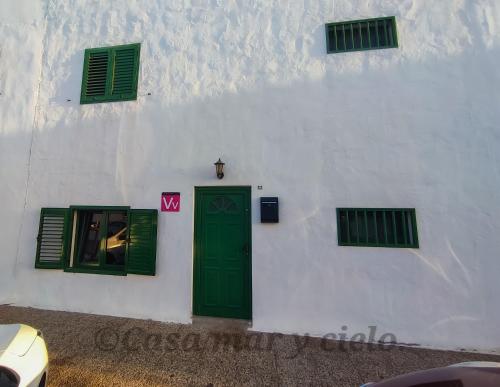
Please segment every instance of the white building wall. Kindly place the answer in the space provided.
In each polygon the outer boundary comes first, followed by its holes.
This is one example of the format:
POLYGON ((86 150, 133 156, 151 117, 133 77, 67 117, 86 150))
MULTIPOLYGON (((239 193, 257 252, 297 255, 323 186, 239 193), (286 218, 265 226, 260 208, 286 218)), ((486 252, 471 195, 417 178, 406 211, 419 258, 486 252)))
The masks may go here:
MULTIPOLYGON (((124 1, 105 2, 49 0, 39 5, 48 23, 43 36, 9 35, 20 47, 40 54, 42 75, 36 115, 2 113, 2 161, 17 157, 24 166, 32 140, 30 169, 12 175, 3 163, 0 170, 12 188, 0 192, 13 207, 12 223, 1 226, 10 237, 2 244, 1 258, 11 267, 17 256, 15 301, 20 305, 190 323, 192 290, 193 187, 201 185, 251 185, 253 198, 253 330, 325 334, 348 326, 348 333, 368 332, 368 325, 377 325, 379 333, 393 332, 399 341, 445 348, 463 347, 490 350, 500 347, 499 258, 500 103, 500 6, 495 0, 257 1, 124 1), (74 274, 33 268, 40 207, 78 205, 129 205, 133 208, 158 208, 162 191, 181 191, 183 208, 179 214, 159 214, 157 277, 74 274), (79 104, 84 48, 138 42, 142 43, 138 101, 85 105, 79 104), (354 248, 337 246, 336 207, 416 207, 421 249, 354 248), (400 48, 344 54, 325 55, 325 22, 396 15, 400 48), (282 221, 276 225, 260 225, 257 204, 259 196, 279 195, 282 221), (215 179, 213 163, 220 156, 227 164, 223 181, 215 179), (20 229, 25 183, 29 183, 26 209, 20 229), (7 146, 9 138, 20 139, 19 148, 7 146), (21 228, 18 255, 12 246, 21 228), (40 37, 45 45, 41 56, 40 37)), ((33 79, 23 80, 31 93, 40 72, 33 61, 17 61, 33 79)), ((20 98, 11 108, 33 112, 33 103, 20 98)))
MULTIPOLYGON (((36 98, 40 77, 42 57, 42 43, 44 24, 42 3, 29 0, 2 0, 0 8, 0 169, 0 282, 0 304, 13 302, 14 298, 16 262, 26 196, 29 157, 33 127, 35 123, 35 112, 36 98)), ((28 242, 33 245, 33 237, 28 242)))

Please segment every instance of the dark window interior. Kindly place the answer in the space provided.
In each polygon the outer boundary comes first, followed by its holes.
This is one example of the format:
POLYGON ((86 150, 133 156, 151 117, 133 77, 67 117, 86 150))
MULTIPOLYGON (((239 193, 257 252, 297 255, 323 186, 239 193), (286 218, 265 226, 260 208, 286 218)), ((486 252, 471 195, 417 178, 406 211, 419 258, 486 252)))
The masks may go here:
POLYGON ((362 246, 389 247, 405 247, 418 248, 418 241, 415 214, 415 209, 383 209, 341 208, 337 212, 339 245, 362 246))
POLYGON ((336 53, 349 51, 366 50, 398 47, 396 25, 396 21, 394 17, 387 17, 385 18, 364 20, 349 22, 331 23, 326 25, 327 31, 328 45, 327 49, 328 53, 336 53))
POLYGON ((127 211, 123 210, 113 210, 86 209, 75 211, 77 222, 75 253, 77 267, 87 268, 120 270, 124 269, 128 238, 128 218, 127 211))
POLYGON ((103 211, 80 211, 78 215, 78 228, 79 250, 78 259, 79 263, 86 265, 95 265, 99 263, 99 256, 98 258, 100 239, 100 233, 103 220, 103 211))

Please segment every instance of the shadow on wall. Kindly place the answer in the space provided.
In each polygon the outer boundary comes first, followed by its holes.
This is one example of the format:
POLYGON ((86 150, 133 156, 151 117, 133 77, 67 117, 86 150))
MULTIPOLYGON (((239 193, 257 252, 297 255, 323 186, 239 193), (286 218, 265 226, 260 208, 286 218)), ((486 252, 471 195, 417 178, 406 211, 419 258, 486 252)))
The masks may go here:
MULTIPOLYGON (((367 186, 376 185, 383 179, 385 186, 400 187, 402 177, 406 186, 415 189, 415 184, 440 185, 441 173, 447 174, 468 155, 479 158, 494 159, 496 106, 499 96, 495 86, 500 80, 494 69, 498 53, 490 50, 485 57, 467 56, 453 57, 446 61, 394 65, 390 68, 372 71, 368 69, 356 74, 327 72, 321 79, 296 81, 286 86, 267 85, 251 91, 228 92, 218 96, 202 98, 183 104, 165 103, 161 96, 140 96, 137 102, 80 106, 76 99, 70 104, 55 102, 64 98, 54 97, 48 107, 41 107, 40 127, 35 136, 33 159, 44 173, 74 175, 91 174, 90 178, 104 179, 107 186, 125 193, 129 184, 140 184, 140 180, 161 178, 165 175, 181 177, 189 172, 192 180, 204 181, 212 172, 214 158, 223 155, 229 162, 227 168, 236 180, 274 176, 287 183, 316 182, 329 175, 349 192, 357 166, 364 168, 367 186), (436 160, 443 168, 428 172, 436 160), (487 67, 485 71, 471 73, 470 69, 487 67), (56 161, 57 169, 52 171, 41 166, 49 167, 56 161), (407 167, 404 177, 397 172, 407 167)), ((79 72, 69 76, 62 85, 81 84, 79 72)), ((81 71, 81 55, 74 55, 74 62, 81 71)), ((349 197, 355 199, 356 192, 351 191, 349 197)))

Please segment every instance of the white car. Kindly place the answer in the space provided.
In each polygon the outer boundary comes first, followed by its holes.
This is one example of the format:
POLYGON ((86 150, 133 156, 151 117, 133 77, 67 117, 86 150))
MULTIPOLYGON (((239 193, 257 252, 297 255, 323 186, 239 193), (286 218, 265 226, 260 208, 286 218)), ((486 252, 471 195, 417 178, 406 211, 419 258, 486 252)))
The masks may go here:
POLYGON ((45 342, 40 332, 29 326, 21 324, 13 324, 11 325, 0 325, 0 387, 45 387, 47 378, 48 366, 48 356, 45 342))

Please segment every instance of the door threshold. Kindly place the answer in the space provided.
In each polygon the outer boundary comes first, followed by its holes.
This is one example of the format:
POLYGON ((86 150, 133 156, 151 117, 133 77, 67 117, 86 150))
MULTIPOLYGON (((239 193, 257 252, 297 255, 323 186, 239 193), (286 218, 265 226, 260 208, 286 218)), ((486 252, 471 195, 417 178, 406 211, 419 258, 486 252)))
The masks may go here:
POLYGON ((228 318, 217 317, 199 316, 192 316, 191 320, 194 327, 201 328, 218 331, 245 332, 252 327, 252 320, 247 320, 228 318))

